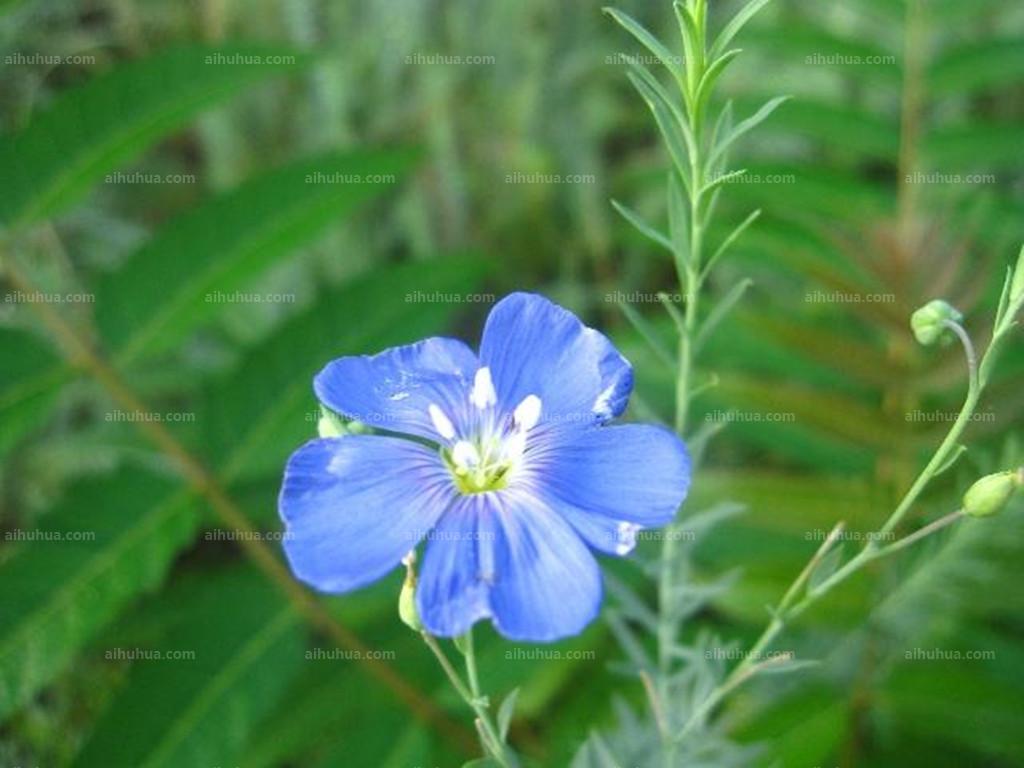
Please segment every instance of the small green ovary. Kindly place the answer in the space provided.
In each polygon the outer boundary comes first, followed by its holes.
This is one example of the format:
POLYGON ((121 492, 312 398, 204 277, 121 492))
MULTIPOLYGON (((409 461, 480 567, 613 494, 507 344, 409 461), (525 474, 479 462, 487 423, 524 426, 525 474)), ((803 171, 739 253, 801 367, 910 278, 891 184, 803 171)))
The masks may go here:
POLYGON ((452 476, 456 486, 462 494, 473 494, 499 490, 507 487, 510 473, 514 463, 510 460, 496 461, 489 461, 485 459, 474 464, 465 463, 458 461, 452 450, 444 449, 441 453, 443 459, 452 476))

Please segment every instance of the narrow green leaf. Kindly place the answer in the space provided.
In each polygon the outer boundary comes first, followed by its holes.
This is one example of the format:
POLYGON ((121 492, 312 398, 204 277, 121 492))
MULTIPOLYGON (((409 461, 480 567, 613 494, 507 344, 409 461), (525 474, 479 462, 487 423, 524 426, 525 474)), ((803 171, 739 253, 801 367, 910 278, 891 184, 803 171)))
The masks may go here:
POLYGON ((726 183, 730 183, 736 179, 740 178, 747 174, 747 169, 739 169, 715 175, 712 180, 704 184, 699 191, 698 196, 701 198, 708 193, 713 192, 726 183))
POLYGON ((758 209, 749 214, 722 242, 703 267, 702 278, 710 273, 716 263, 727 250, 760 215, 761 211, 758 209))
MULTIPOLYGON (((715 121, 711 134, 709 146, 714 147, 718 145, 721 137, 728 135, 732 130, 734 125, 733 120, 733 104, 732 100, 728 100, 722 108, 718 116, 715 121)), ((711 174, 721 172, 723 166, 724 166, 727 153, 723 152, 716 163, 713 164, 709 162, 706 168, 706 173, 711 174)))
POLYGON ((602 9, 625 29, 661 62, 668 70, 679 84, 683 81, 683 72, 679 62, 679 57, 675 55, 637 21, 627 14, 614 8, 607 7, 602 9))
POLYGON ((673 371, 676 367, 675 362, 671 354, 660 340, 653 326, 633 307, 625 302, 619 302, 619 306, 625 317, 647 343, 660 361, 673 371))
POLYGON ((936 477, 944 473, 953 467, 958 461, 967 451, 966 445, 958 444, 953 451, 953 452, 939 468, 935 471, 934 476, 936 477))
POLYGON ((711 58, 719 58, 733 39, 751 19, 755 15, 771 0, 752 0, 743 7, 725 26, 715 40, 711 48, 711 58))
MULTIPOLYGON (((689 88, 693 88, 697 68, 705 53, 698 24, 687 5, 681 0, 675 0, 673 7, 684 46, 685 58, 688 68, 686 74, 689 88)), ((689 90, 687 98, 693 92, 689 90)))
POLYGON ((702 124, 702 116, 715 85, 730 63, 741 53, 741 49, 732 49, 715 59, 707 69, 701 79, 697 87, 694 108, 694 123, 702 124))
POLYGON ((688 125, 678 108, 671 102, 652 75, 641 67, 637 67, 627 75, 646 102, 653 115, 666 144, 675 167, 688 191, 693 189, 690 177, 690 157, 692 157, 693 139, 689 132, 688 125))
POLYGON ((821 559, 808 578, 807 587, 807 592, 813 592, 836 572, 842 562, 843 550, 842 543, 838 542, 832 546, 825 556, 821 559))
POLYGON ((103 174, 143 151, 151 143, 174 130, 204 108, 222 100, 250 84, 305 66, 311 58, 268 46, 238 45, 214 48, 192 45, 164 51, 146 59, 130 62, 65 93, 20 132, 0 139, 0 166, 4 174, 4 193, 0 200, 0 223, 13 226, 54 214, 71 202, 103 174))
POLYGON ((614 610, 605 611, 605 618, 620 647, 632 663, 638 670, 653 669, 653 662, 637 635, 622 618, 620 614, 614 610))
POLYGON ((98 285, 96 315, 102 336, 122 361, 167 349, 222 310, 232 293, 244 288, 259 272, 305 243, 362 202, 391 187, 414 159, 411 152, 365 152, 350 154, 328 154, 274 170, 192 210, 166 226, 121 268, 98 285))
POLYGON ((820 662, 816 660, 804 660, 786 659, 783 657, 777 657, 767 662, 763 662, 760 666, 756 667, 756 676, 788 674, 793 672, 802 671, 814 667, 820 666, 820 662))
POLYGON ((695 344, 696 349, 702 348, 707 342, 717 327, 742 298, 745 293, 753 283, 751 279, 745 278, 732 287, 715 306, 699 330, 695 344))
POLYGON ((660 232, 641 218, 640 215, 628 207, 612 199, 611 203, 617 212, 638 230, 642 234, 649 239, 667 250, 671 253, 673 249, 671 242, 660 232))
POLYGON ((667 205, 670 237, 677 269, 677 273, 681 278, 688 273, 686 268, 690 258, 690 243, 689 206, 680 185, 680 177, 676 174, 669 174, 667 186, 667 205))
POLYGON ((500 735, 503 740, 507 739, 509 729, 514 717, 516 702, 520 689, 517 687, 510 692, 502 702, 498 710, 497 717, 497 722, 500 735))
POLYGON ((787 101, 790 97, 784 96, 771 99, 765 104, 752 116, 742 121, 720 139, 712 151, 708 161, 709 166, 714 166, 717 160, 721 158, 730 146, 734 142, 768 118, 780 105, 787 101))

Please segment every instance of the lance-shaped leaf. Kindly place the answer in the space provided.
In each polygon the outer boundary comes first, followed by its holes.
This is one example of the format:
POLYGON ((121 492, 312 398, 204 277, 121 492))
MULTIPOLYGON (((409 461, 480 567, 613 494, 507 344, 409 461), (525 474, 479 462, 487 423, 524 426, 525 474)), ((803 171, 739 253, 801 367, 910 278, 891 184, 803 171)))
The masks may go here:
POLYGON ((604 12, 610 16, 625 29, 661 62, 673 76, 677 82, 682 83, 684 75, 679 62, 680 57, 674 54, 652 34, 637 21, 627 14, 614 8, 604 8, 604 12))
POLYGON ((712 168, 734 142, 768 118, 776 108, 789 99, 788 96, 772 98, 758 110, 755 114, 739 123, 730 131, 722 136, 712 151, 707 164, 712 168))

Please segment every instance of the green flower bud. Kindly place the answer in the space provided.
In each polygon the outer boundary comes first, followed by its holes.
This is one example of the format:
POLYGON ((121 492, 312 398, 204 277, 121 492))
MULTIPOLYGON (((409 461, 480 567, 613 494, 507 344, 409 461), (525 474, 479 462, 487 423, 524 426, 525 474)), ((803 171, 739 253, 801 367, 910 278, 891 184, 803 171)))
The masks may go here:
POLYGON ((406 576, 400 594, 398 604, 398 611, 400 619, 414 631, 421 632, 423 628, 416 606, 415 599, 416 576, 414 570, 415 552, 411 552, 402 560, 406 567, 406 576))
POLYGON ((318 422, 318 433, 321 438, 340 437, 349 434, 344 423, 337 415, 325 407, 321 406, 321 415, 318 422))
POLYGON ((965 514, 974 517, 986 517, 994 515, 1003 510, 1010 500, 1015 491, 1024 483, 1024 468, 1014 471, 1007 471, 991 474, 978 480, 968 489, 963 499, 963 509, 965 514))
POLYGON ((935 343, 943 334, 946 329, 945 321, 959 322, 963 319, 961 313, 945 301, 936 299, 931 301, 914 312, 911 317, 910 325, 917 341, 923 345, 929 346, 935 343))

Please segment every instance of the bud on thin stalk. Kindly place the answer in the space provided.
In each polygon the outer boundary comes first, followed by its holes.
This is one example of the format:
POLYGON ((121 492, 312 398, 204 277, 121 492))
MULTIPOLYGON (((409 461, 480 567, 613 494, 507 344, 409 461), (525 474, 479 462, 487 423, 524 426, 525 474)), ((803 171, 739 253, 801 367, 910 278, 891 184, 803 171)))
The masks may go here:
POLYGON ((946 301, 937 299, 929 302, 912 314, 910 322, 911 328, 918 342, 926 346, 930 346, 940 339, 946 329, 946 322, 959 323, 962 319, 962 314, 946 301))
POLYGON ((978 480, 968 489, 963 499, 963 509, 965 514, 974 517, 989 517, 1001 512, 1007 505, 1016 491, 1024 484, 1024 467, 1014 471, 1007 471, 991 474, 978 480))

